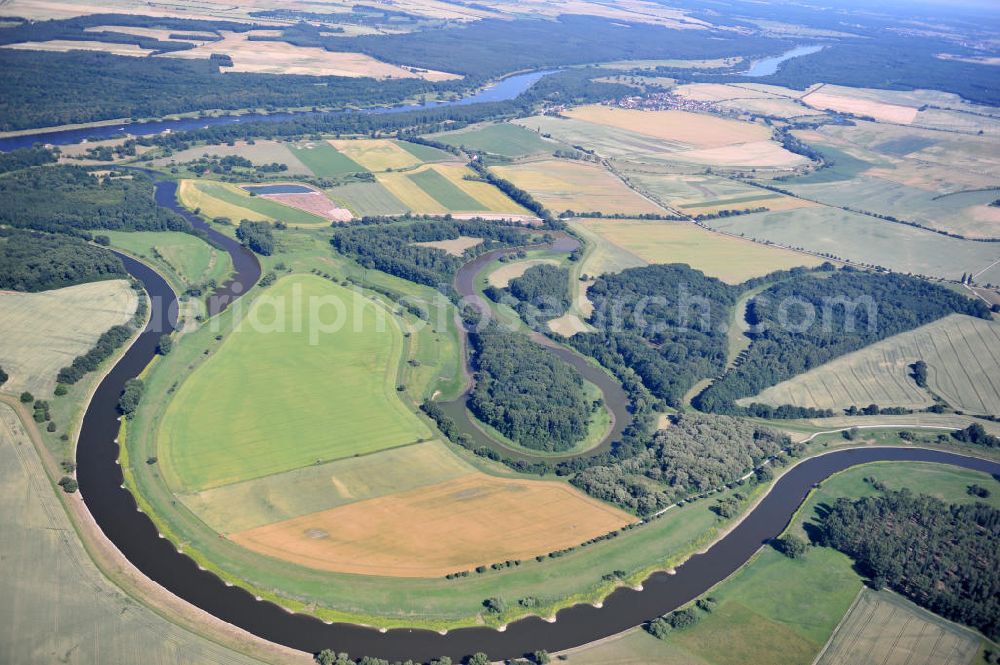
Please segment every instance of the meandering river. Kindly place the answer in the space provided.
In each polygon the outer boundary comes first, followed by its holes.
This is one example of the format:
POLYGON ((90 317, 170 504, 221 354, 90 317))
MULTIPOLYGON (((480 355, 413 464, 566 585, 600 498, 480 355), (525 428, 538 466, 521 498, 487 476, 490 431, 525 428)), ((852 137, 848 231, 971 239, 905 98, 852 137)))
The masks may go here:
MULTIPOLYGON (((161 332, 175 325, 176 298, 166 282, 157 272, 132 258, 123 256, 127 270, 144 284, 151 298, 151 322, 100 384, 84 416, 78 444, 78 481, 85 502, 102 531, 139 570, 170 592, 217 617, 269 641, 312 653, 330 647, 353 654, 404 660, 408 658, 424 660, 446 654, 457 658, 482 650, 494 658, 515 657, 537 649, 557 651, 607 637, 672 610, 694 598, 738 569, 768 540, 780 533, 814 484, 850 466, 876 461, 915 461, 944 463, 994 474, 1000 473, 1000 463, 926 449, 873 447, 842 450, 807 459, 783 475, 753 511, 722 540, 677 568, 674 574, 656 573, 647 579, 640 590, 621 588, 605 599, 601 608, 583 604, 560 611, 555 622, 532 617, 509 624, 504 632, 482 627, 458 629, 445 634, 424 630, 395 629, 383 632, 374 628, 350 624, 327 624, 310 616, 294 614, 221 581, 159 535, 151 520, 138 509, 134 498, 124 485, 116 441, 119 425, 116 403, 126 380, 139 374, 154 356, 161 332)), ((228 297, 215 306, 219 311, 259 278, 260 264, 239 245, 205 225, 199 225, 233 256, 236 273, 222 290, 228 297)), ((157 201, 177 210, 170 181, 158 183, 157 201)))

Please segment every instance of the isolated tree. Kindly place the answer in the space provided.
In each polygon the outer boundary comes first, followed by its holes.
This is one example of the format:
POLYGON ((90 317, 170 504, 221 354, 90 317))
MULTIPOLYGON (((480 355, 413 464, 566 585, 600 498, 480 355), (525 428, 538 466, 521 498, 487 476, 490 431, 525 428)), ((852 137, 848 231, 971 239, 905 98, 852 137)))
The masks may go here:
POLYGON ((776 549, 786 556, 792 559, 800 558, 806 554, 807 548, 807 543, 801 538, 793 534, 790 534, 774 541, 776 549))
POLYGON ((544 650, 536 650, 532 655, 531 660, 538 665, 546 665, 551 662, 550 655, 544 650))
POLYGON ((171 336, 168 334, 164 334, 159 338, 157 350, 159 354, 164 356, 170 353, 172 349, 172 345, 173 341, 171 336))
POLYGON ((331 649, 323 649, 314 656, 315 661, 320 665, 332 665, 336 664, 337 656, 336 652, 331 649))
POLYGON ((7 381, 9 377, 8 374, 4 371, 2 367, 0 367, 0 385, 1 385, 7 381))
POLYGON ((913 371, 913 377, 916 383, 920 387, 927 387, 927 365, 924 361, 920 360, 912 364, 911 367, 913 371))
POLYGON ((488 656, 482 652, 478 652, 470 656, 466 661, 467 665, 489 665, 490 661, 488 656))
POLYGON ((20 394, 20 402, 26 404, 30 403, 34 401, 34 396, 29 392, 25 391, 20 394))

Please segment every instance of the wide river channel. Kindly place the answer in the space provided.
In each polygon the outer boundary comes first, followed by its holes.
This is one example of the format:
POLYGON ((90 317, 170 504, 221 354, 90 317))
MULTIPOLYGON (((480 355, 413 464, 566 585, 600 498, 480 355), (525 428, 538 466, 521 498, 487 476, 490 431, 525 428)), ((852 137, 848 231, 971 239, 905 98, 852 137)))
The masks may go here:
MULTIPOLYGON (((118 462, 119 421, 116 405, 126 380, 139 374, 153 358, 160 334, 174 325, 177 300, 162 276, 134 259, 122 257, 129 272, 144 283, 151 300, 150 323, 98 387, 84 417, 78 445, 78 477, 82 496, 102 531, 140 571, 172 593, 227 622, 267 640, 310 653, 329 647, 357 656, 368 655, 395 660, 425 660, 446 654, 456 659, 483 650, 494 659, 516 657, 537 649, 557 651, 607 637, 677 608, 696 597, 738 569, 767 541, 780 533, 812 487, 832 474, 854 465, 877 461, 916 461, 948 464, 1000 475, 1000 463, 935 450, 879 447, 840 450, 804 460, 780 478, 762 501, 738 526, 704 553, 692 557, 672 574, 656 573, 644 581, 641 590, 621 588, 605 599, 601 608, 582 604, 560 611, 555 622, 532 617, 509 624, 503 632, 483 627, 457 629, 444 634, 425 630, 395 629, 382 632, 375 628, 350 624, 329 624, 258 599, 240 587, 228 586, 212 573, 202 570, 167 539, 160 538, 151 520, 139 510, 132 494, 123 487, 123 474, 118 462)), ((174 202, 175 183, 163 181, 157 185, 157 201, 189 218, 234 256, 235 276, 221 288, 221 297, 211 309, 218 311, 252 286, 261 274, 257 259, 238 244, 208 227, 174 202)))

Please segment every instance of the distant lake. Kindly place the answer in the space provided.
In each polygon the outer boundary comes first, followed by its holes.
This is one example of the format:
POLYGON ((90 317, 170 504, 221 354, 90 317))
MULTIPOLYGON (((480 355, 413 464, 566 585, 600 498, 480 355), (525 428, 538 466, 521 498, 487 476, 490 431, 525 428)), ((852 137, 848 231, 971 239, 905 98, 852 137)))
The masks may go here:
POLYGON ((819 52, 825 48, 825 45, 812 45, 808 46, 798 46, 779 55, 753 61, 749 69, 740 74, 750 77, 762 77, 772 75, 776 73, 783 62, 794 58, 819 52))
POLYGON ((276 185, 244 186, 243 189, 249 192, 260 195, 275 194, 290 194, 311 193, 315 190, 305 186, 292 184, 278 184, 276 185))

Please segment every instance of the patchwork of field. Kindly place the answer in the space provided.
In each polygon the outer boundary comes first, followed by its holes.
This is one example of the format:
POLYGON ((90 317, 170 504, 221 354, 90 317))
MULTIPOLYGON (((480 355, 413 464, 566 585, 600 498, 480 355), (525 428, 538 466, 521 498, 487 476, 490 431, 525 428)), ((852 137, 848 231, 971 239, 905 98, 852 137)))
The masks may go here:
POLYGON ((223 665, 247 665, 260 663, 181 628, 125 594, 94 565, 47 480, 44 469, 22 424, 9 406, 0 403, 0 533, 0 560, 4 561, 0 581, 0 625, 4 626, 0 645, 0 663, 60 662, 81 665, 101 663, 145 663, 151 665, 200 665, 208 662, 223 665))
POLYGON ((805 106, 797 100, 799 92, 781 89, 777 93, 741 84, 729 84, 697 83, 679 86, 674 90, 675 94, 694 100, 712 102, 721 108, 787 119, 818 115, 815 111, 805 106))
POLYGON ((518 215, 530 215, 530 213, 490 184, 477 180, 467 180, 466 177, 473 177, 472 171, 462 164, 427 164, 408 171, 379 173, 376 177, 379 184, 396 198, 410 211, 417 214, 474 213, 479 212, 518 215))
POLYGON ((467 250, 483 243, 483 238, 472 237, 468 236, 460 236, 454 239, 438 241, 416 242, 412 243, 413 245, 440 249, 453 256, 463 256, 467 250))
POLYGON ((283 278, 254 301, 242 323, 204 363, 180 385, 159 426, 158 447, 161 470, 175 491, 188 493, 310 465, 416 442, 431 435, 429 428, 402 403, 395 388, 403 338, 396 321, 381 305, 354 292, 317 277, 300 275, 283 278))
POLYGON ((285 165, 288 170, 284 172, 290 175, 310 175, 314 173, 297 156, 299 147, 292 144, 270 140, 258 139, 252 144, 242 141, 235 141, 233 147, 225 144, 198 146, 175 152, 168 157, 162 157, 152 160, 150 164, 157 167, 183 163, 209 156, 242 156, 257 165, 276 163, 285 165))
POLYGON ((180 181, 178 189, 178 199, 186 207, 192 210, 200 209, 201 214, 211 218, 226 218, 236 225, 241 220, 276 222, 281 221, 293 226, 328 226, 329 219, 298 208, 284 205, 274 200, 260 196, 251 196, 248 192, 237 185, 215 181, 199 181, 187 179, 180 181))
POLYGON ((390 139, 367 139, 351 140, 330 140, 329 144, 347 158, 373 172, 414 168, 425 162, 454 161, 455 157, 448 153, 426 146, 390 139))
POLYGON ((175 275, 181 285, 203 284, 210 280, 221 283, 228 277, 232 270, 232 259, 228 253, 216 249, 203 240, 191 234, 175 232, 141 232, 101 231, 111 239, 111 245, 125 250, 153 265, 162 268, 169 274, 175 275))
POLYGON ((566 160, 549 159, 535 162, 491 167, 496 174, 530 193, 544 205, 555 213, 570 210, 578 212, 600 212, 606 214, 620 213, 628 215, 651 214, 665 214, 663 209, 635 192, 619 179, 599 165, 591 163, 566 160))
MULTIPOLYGON (((728 283, 735 284, 779 270, 800 266, 812 267, 821 264, 823 259, 801 253, 763 245, 746 240, 714 233, 689 222, 673 222, 607 219, 589 219, 574 221, 574 228, 584 226, 602 240, 637 256, 648 264, 687 263, 692 267, 728 283)), ((598 274, 585 264, 583 271, 589 274, 598 274)))
POLYGON ((231 539, 251 550, 318 569, 363 574, 400 577, 440 576, 482 563, 529 558, 539 553, 564 548, 617 529, 635 520, 632 516, 584 496, 566 484, 557 482, 495 478, 478 472, 463 477, 410 491, 396 493, 230 535, 231 539))
POLYGON ((179 495, 184 504, 216 531, 225 534, 247 530, 353 503, 442 482, 473 473, 474 469, 449 451, 441 441, 430 441, 365 455, 349 457, 324 464, 306 466, 293 470, 192 493, 179 495))
POLYGON ((574 115, 568 119, 546 116, 537 116, 516 120, 517 124, 546 134, 566 144, 583 146, 594 150, 603 157, 625 160, 634 163, 664 166, 680 164, 729 168, 753 168, 787 170, 806 163, 805 158, 789 152, 770 139, 770 133, 764 126, 715 116, 677 111, 639 111, 601 107, 583 107, 569 112, 574 115))
POLYGON ((994 264, 1000 256, 1000 249, 995 244, 946 237, 934 232, 885 221, 835 208, 819 206, 780 212, 770 212, 709 220, 705 222, 709 227, 749 238, 777 243, 791 247, 801 247, 811 251, 864 264, 884 266, 895 271, 958 280, 965 273, 978 273, 980 283, 1000 283, 1000 264, 994 264))
POLYGON ((536 133, 518 125, 503 123, 482 125, 455 131, 430 135, 428 138, 458 147, 462 147, 514 158, 549 152, 559 148, 560 144, 545 139, 536 133))
POLYGON ((658 201, 690 216, 717 213, 722 210, 740 210, 765 207, 773 211, 808 207, 815 204, 808 201, 766 190, 720 176, 701 174, 679 174, 624 168, 622 172, 631 184, 658 201))
POLYGON ((136 312, 139 299, 127 280, 120 279, 88 283, 38 293, 0 292, 0 365, 9 377, 2 387, 4 391, 16 394, 27 390, 39 398, 47 398, 55 389, 57 371, 71 363, 76 356, 86 353, 103 333, 113 326, 127 323, 136 312))
POLYGON ((348 209, 358 217, 381 215, 401 215, 407 212, 408 208, 388 190, 379 183, 367 182, 357 182, 338 186, 327 190, 327 194, 335 201, 348 209))
POLYGON ((296 185, 307 191, 301 191, 282 193, 264 193, 256 195, 266 200, 272 200, 289 207, 333 221, 349 221, 353 218, 351 212, 344 208, 338 207, 320 191, 316 190, 309 191, 308 187, 296 185))
POLYGON ((168 52, 165 57, 208 59, 213 54, 229 54, 235 66, 223 68, 222 71, 325 76, 370 77, 382 79, 397 78, 421 78, 432 81, 452 80, 462 77, 449 73, 404 67, 383 62, 362 53, 335 52, 316 47, 295 46, 286 42, 274 41, 250 40, 250 36, 268 36, 265 31, 249 31, 242 33, 220 31, 221 40, 209 41, 200 44, 193 49, 168 52))
POLYGON ((854 405, 861 407, 873 404, 919 409, 934 404, 932 397, 912 380, 910 365, 921 359, 928 364, 928 387, 955 408, 968 413, 1000 415, 1000 323, 955 314, 908 332, 897 335, 837 359, 767 389, 755 397, 739 400, 740 405, 757 402, 775 405, 788 404, 818 408, 842 409, 854 405))
POLYGON ((822 87, 800 98, 803 102, 814 108, 822 110, 832 110, 838 112, 873 118, 877 121, 909 125, 916 119, 918 112, 916 108, 885 103, 832 92, 826 92, 822 87))
POLYGON ((818 660, 816 665, 908 665, 915 662, 925 662, 940 665, 969 665, 979 651, 980 639, 971 632, 946 621, 890 592, 864 589, 852 608, 834 634, 831 642, 818 660))

